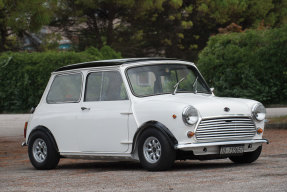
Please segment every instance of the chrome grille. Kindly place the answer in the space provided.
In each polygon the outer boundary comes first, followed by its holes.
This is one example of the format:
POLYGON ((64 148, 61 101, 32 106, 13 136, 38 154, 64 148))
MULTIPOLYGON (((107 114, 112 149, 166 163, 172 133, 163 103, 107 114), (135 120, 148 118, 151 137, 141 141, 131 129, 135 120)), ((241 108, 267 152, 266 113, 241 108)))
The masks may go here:
POLYGON ((245 140, 252 139, 256 132, 256 130, 254 122, 248 117, 223 117, 219 118, 216 118, 202 119, 199 125, 196 130, 195 135, 198 142, 205 142, 220 141, 241 140, 245 140))

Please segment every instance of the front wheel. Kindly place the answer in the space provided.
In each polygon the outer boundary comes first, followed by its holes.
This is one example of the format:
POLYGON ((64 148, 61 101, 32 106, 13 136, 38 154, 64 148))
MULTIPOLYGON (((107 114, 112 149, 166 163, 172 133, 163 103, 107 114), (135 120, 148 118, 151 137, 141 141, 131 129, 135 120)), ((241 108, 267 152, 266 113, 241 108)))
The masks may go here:
POLYGON ((255 161, 259 158, 260 155, 262 150, 262 146, 258 147, 255 151, 251 152, 247 152, 242 155, 243 156, 237 156, 229 157, 229 159, 235 163, 251 163, 255 161))
POLYGON ((159 130, 153 129, 149 129, 145 131, 144 131, 140 137, 139 142, 138 149, 140 162, 142 166, 146 169, 150 171, 161 171, 166 170, 172 166, 175 160, 176 153, 175 152, 174 148, 170 144, 167 139, 159 130))
POLYGON ((30 161, 35 168, 40 170, 47 169, 52 169, 56 167, 59 161, 60 157, 53 144, 49 136, 45 133, 41 131, 37 131, 33 133, 32 134, 30 140, 29 138, 28 148, 28 152, 30 161))

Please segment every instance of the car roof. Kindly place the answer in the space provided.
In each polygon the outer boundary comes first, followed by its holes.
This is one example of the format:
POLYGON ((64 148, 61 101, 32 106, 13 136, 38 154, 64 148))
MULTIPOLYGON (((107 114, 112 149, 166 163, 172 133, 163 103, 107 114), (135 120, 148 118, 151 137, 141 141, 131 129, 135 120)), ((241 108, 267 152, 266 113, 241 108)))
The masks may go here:
POLYGON ((61 67, 54 71, 56 72, 82 68, 98 67, 107 66, 113 66, 125 64, 132 62, 150 61, 167 60, 180 60, 178 59, 171 58, 155 57, 149 57, 145 58, 133 58, 119 59, 103 60, 97 61, 93 61, 81 63, 74 64, 61 67))

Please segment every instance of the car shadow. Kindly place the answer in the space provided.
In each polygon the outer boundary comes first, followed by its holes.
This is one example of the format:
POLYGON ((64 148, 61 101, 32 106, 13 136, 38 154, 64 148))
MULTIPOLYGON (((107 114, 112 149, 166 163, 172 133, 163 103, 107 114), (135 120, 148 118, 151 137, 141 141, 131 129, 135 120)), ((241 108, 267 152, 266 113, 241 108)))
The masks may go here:
MULTIPOLYGON (((145 171, 142 167, 139 162, 133 161, 114 161, 116 162, 110 161, 94 161, 90 162, 89 161, 85 162, 78 162, 59 164, 57 167, 57 169, 65 170, 69 169, 73 170, 80 169, 85 169, 86 171, 91 170, 100 172, 107 171, 134 171, 136 170, 141 171, 145 171)), ((256 162, 252 164, 237 164, 230 162, 232 161, 224 160, 226 161, 219 160, 218 162, 213 160, 212 162, 206 161, 189 160, 187 161, 176 161, 172 168, 167 171, 169 171, 174 172, 172 171, 193 170, 205 170, 225 168, 231 168, 241 166, 239 167, 248 166, 252 166, 253 164, 257 164, 260 162, 256 162)))
POLYGON ((87 170, 91 169, 94 171, 110 171, 129 170, 140 170, 142 169, 140 164, 138 162, 130 161, 90 161, 92 162, 86 161, 88 162, 82 162, 76 163, 78 162, 71 163, 59 164, 57 167, 57 169, 85 169, 87 170))
POLYGON ((220 162, 212 161, 213 162, 205 161, 199 161, 196 160, 192 161, 185 161, 187 162, 178 161, 174 164, 171 170, 172 171, 180 171, 184 169, 185 170, 205 170, 227 168, 231 168, 241 166, 250 166, 250 164, 236 164, 232 162, 227 160, 225 161, 218 161, 220 162))

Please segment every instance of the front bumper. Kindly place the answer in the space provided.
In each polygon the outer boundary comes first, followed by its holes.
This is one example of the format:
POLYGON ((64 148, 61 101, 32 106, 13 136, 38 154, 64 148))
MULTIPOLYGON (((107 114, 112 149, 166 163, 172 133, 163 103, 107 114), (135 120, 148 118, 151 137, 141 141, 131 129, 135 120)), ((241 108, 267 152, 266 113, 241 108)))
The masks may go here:
POLYGON ((261 144, 265 143, 269 144, 269 141, 266 139, 257 139, 255 140, 251 140, 231 141, 218 142, 198 143, 193 143, 179 144, 175 146, 175 149, 177 149, 185 151, 192 151, 196 154, 198 155, 217 154, 219 153, 219 150, 220 146, 229 145, 244 145, 245 147, 245 152, 252 151, 256 150, 261 144))
POLYGON ((192 143, 183 144, 179 144, 174 148, 179 149, 190 149, 198 147, 203 147, 214 146, 229 145, 246 144, 265 143, 269 144, 269 141, 266 139, 260 139, 258 140, 252 140, 236 141, 231 141, 217 142, 201 143, 196 143, 190 144, 192 143))

